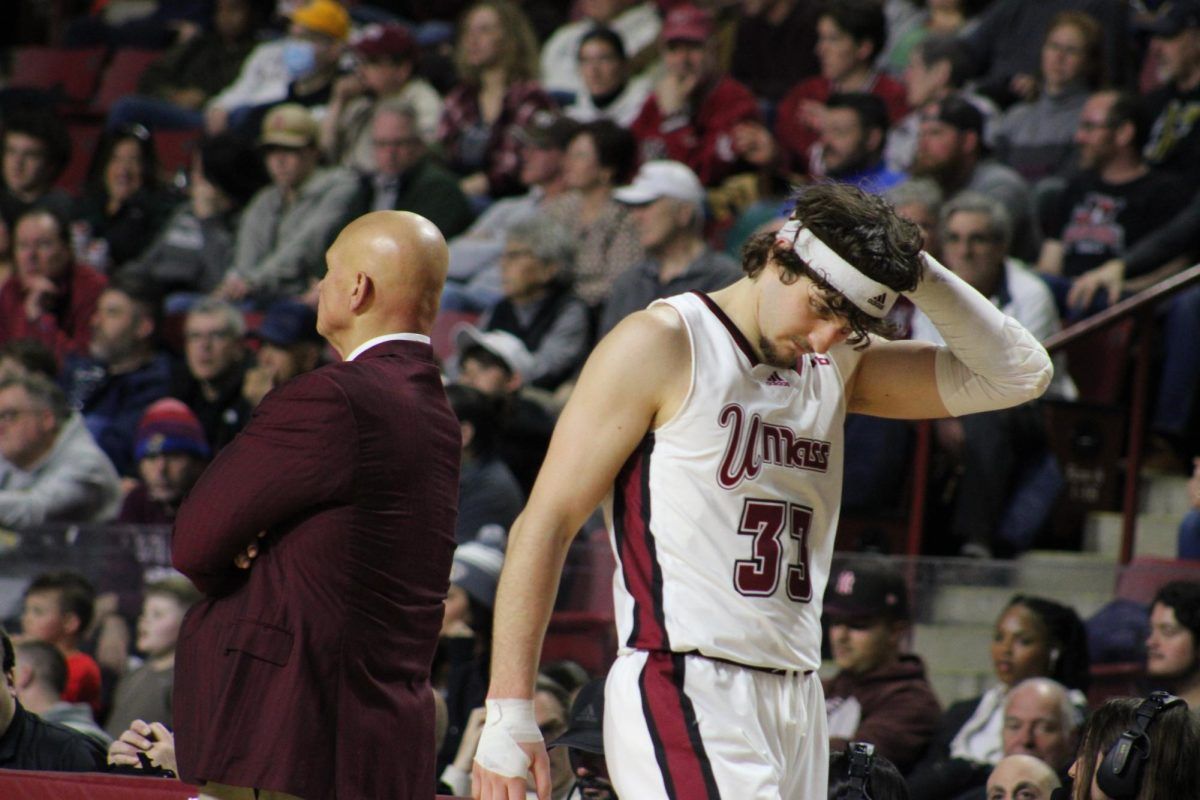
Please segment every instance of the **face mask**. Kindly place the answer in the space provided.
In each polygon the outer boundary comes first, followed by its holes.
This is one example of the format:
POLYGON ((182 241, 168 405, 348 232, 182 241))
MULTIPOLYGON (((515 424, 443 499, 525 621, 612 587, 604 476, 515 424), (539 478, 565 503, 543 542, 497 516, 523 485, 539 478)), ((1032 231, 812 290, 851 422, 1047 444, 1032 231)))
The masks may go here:
POLYGON ((283 45, 283 59, 290 80, 295 80, 311 73, 316 65, 316 49, 314 44, 305 40, 289 39, 283 45))

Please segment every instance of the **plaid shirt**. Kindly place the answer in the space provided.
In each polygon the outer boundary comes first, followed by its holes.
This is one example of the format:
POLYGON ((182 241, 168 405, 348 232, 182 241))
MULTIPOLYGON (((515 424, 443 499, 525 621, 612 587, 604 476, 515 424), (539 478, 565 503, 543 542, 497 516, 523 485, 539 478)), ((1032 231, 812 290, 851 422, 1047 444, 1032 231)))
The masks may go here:
MULTIPOLYGON (((554 102, 535 80, 513 83, 506 92, 500 114, 491 127, 484 170, 489 180, 489 195, 495 198, 517 194, 525 190, 518 179, 521 165, 520 145, 515 135, 518 129, 528 123, 535 111, 556 108, 554 102)), ((461 162, 460 146, 463 132, 481 122, 481 112, 478 100, 478 87, 460 84, 447 95, 438 131, 438 138, 441 143, 447 164, 457 173, 466 174, 476 171, 461 162)))

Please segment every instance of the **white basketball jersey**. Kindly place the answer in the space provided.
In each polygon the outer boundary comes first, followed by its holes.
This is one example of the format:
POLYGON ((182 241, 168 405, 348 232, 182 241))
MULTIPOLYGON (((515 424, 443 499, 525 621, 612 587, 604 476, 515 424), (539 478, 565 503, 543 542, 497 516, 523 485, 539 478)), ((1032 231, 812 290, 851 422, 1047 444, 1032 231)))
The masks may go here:
POLYGON ((708 296, 692 293, 661 300, 681 316, 691 341, 691 386, 679 411, 666 424, 649 433, 621 470, 603 509, 617 561, 613 588, 619 641, 623 651, 635 649, 694 652, 751 666, 811 671, 820 667, 821 603, 830 567, 841 497, 845 408, 844 381, 856 365, 859 353, 842 344, 826 356, 804 355, 794 370, 761 364, 742 334, 708 296))

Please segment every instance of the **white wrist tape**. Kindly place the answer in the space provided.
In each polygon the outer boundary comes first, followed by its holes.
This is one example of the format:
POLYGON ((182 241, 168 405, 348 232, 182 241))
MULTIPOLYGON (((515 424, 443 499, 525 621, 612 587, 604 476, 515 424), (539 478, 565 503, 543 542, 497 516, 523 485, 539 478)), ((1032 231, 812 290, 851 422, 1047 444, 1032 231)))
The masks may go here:
POLYGON ((525 778, 532 763, 531 759, 518 743, 543 742, 543 737, 537 725, 532 700, 514 699, 486 700, 486 717, 474 760, 482 767, 494 773, 513 778, 525 778))
POLYGON ((949 348, 939 350, 936 361, 936 377, 939 393, 947 410, 955 416, 1012 407, 1040 396, 1047 388, 1053 376, 1053 365, 1044 347, 1016 320, 1004 314, 988 300, 928 254, 922 254, 926 266, 917 288, 907 294, 935 326, 949 348))

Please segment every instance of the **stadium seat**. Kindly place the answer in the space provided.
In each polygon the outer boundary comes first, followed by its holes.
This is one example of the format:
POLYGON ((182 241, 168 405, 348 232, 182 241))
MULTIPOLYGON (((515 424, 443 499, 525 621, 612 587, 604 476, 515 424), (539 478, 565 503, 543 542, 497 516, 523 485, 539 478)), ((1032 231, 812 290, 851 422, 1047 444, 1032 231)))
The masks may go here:
POLYGON ((1200 562, 1143 557, 1135 559, 1119 571, 1116 589, 1116 597, 1134 601, 1148 606, 1159 589, 1167 583, 1177 580, 1200 582, 1200 562))
POLYGON ((199 130, 156 130, 153 135, 161 173, 166 181, 170 181, 173 175, 180 169, 189 170, 193 151, 201 135, 199 130))
POLYGON ((87 179, 87 173, 95 150, 102 134, 102 125, 98 122, 73 122, 68 125, 68 130, 71 141, 71 157, 56 185, 72 194, 80 194, 87 179))
POLYGON ((161 56, 162 51, 139 49, 120 49, 115 52, 104 71, 97 90, 91 104, 90 111, 105 116, 113 104, 122 97, 136 93, 138 81, 146 68, 161 56))
POLYGON ((56 99, 68 105, 84 106, 93 98, 106 54, 104 47, 72 48, 29 46, 14 50, 9 85, 14 88, 42 90, 56 95, 56 99))

